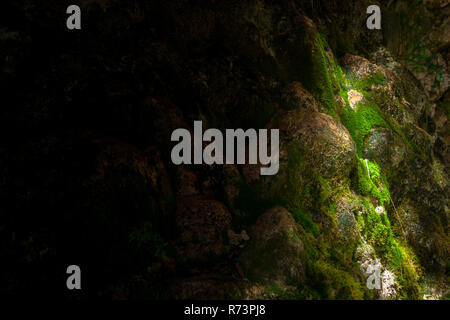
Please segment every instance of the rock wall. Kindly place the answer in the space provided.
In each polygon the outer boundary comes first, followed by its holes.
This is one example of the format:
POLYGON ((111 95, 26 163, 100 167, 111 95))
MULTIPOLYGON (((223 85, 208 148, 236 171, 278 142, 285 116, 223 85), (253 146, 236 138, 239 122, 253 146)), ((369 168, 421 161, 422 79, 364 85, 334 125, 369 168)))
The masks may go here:
POLYGON ((36 294, 59 297, 64 265, 77 261, 88 276, 86 290, 79 294, 63 291, 66 298, 165 299, 289 298, 302 299, 410 299, 447 297, 450 248, 448 232, 448 165, 449 155, 448 114, 449 100, 448 1, 268 1, 123 1, 119 0, 81 1, 83 29, 69 34, 65 27, 65 7, 53 0, 37 5, 30 0, 8 1, 0 14, 1 82, 7 102, 0 112, 0 228, 1 292, 11 295, 36 294), (197 165, 175 166, 170 159, 170 132, 179 127, 192 129, 193 120, 202 120, 204 128, 280 128, 280 169, 276 176, 260 176, 258 165, 197 165), (382 31, 365 28, 367 5, 380 4, 383 16, 382 31), (368 267, 380 266, 380 288, 368 289, 368 267))

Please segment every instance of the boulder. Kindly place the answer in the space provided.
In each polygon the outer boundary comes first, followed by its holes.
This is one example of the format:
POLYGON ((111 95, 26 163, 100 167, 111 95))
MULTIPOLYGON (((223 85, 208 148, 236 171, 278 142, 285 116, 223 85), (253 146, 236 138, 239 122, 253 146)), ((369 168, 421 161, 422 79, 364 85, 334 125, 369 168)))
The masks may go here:
POLYGON ((335 212, 337 220, 337 225, 340 233, 342 237, 350 242, 355 242, 360 236, 359 227, 356 220, 354 212, 358 210, 358 206, 355 200, 356 196, 354 195, 344 195, 335 200, 335 212))
POLYGON ((285 147, 289 141, 308 159, 309 164, 319 172, 323 177, 330 178, 341 178, 346 176, 349 172, 355 159, 356 151, 356 147, 354 142, 347 129, 338 121, 332 117, 323 113, 306 111, 302 109, 293 110, 285 112, 274 117, 269 125, 270 128, 280 128, 280 135, 284 142, 285 147))
POLYGON ((292 282, 298 284, 304 280, 304 264, 302 260, 302 254, 304 249, 302 241, 298 232, 297 226, 291 214, 283 207, 277 206, 267 211, 261 215, 250 229, 250 240, 239 259, 245 273, 250 280, 261 282, 268 282, 282 284, 287 284, 292 282))
POLYGON ((219 201, 197 197, 186 197, 178 200, 176 212, 176 223, 178 231, 178 236, 175 246, 181 259, 187 261, 206 259, 210 257, 220 256, 227 252, 227 248, 225 245, 223 236, 231 223, 231 215, 225 205, 219 201))
POLYGON ((342 63, 343 67, 347 69, 358 79, 362 79, 378 72, 382 70, 378 65, 372 63, 365 58, 358 56, 350 54, 346 54, 342 59, 342 63))
POLYGON ((279 163, 279 172, 273 176, 260 176, 260 165, 242 165, 242 173, 246 181, 263 202, 274 203, 300 206, 313 203, 320 190, 323 186, 322 179, 326 179, 331 185, 339 185, 348 180, 356 158, 356 146, 348 131, 340 122, 328 115, 318 112, 313 112, 299 108, 298 109, 280 112, 269 123, 268 128, 278 128, 280 132, 279 163))
POLYGON ((388 167, 389 168, 397 168, 404 159, 407 154, 407 148, 400 137, 387 128, 381 127, 373 127, 365 139, 362 152, 363 158, 368 159, 372 161, 376 160, 380 164, 382 168, 388 167))

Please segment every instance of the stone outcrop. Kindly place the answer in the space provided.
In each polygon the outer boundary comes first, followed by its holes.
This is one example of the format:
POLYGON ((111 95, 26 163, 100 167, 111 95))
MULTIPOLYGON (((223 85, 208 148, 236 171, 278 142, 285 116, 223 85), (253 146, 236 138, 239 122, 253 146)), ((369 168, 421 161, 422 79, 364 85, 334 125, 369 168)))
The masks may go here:
POLYGON ((239 259, 248 278, 255 281, 265 283, 276 283, 283 286, 302 282, 304 279, 305 266, 302 260, 302 255, 304 248, 295 222, 290 213, 285 209, 281 207, 274 207, 261 215, 253 226, 249 230, 251 240, 246 245, 240 258, 239 259))

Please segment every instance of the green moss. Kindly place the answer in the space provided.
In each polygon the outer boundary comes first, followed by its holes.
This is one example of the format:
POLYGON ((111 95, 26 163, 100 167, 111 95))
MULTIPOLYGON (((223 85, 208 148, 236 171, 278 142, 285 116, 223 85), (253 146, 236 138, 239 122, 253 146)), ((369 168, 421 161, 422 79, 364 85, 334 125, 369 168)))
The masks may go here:
POLYGON ((277 297, 280 298, 284 297, 285 294, 287 294, 279 284, 275 283, 271 283, 267 285, 267 289, 265 292, 269 297, 273 298, 277 297))
POLYGON ((310 275, 315 289, 321 296, 330 299, 339 299, 360 300, 364 298, 364 292, 361 285, 361 282, 356 278, 350 272, 343 270, 328 262, 323 260, 319 260, 314 263, 314 270, 310 275))
POLYGON ((289 208, 289 210, 293 216, 296 222, 302 226, 305 230, 306 231, 312 233, 315 237, 319 236, 320 232, 320 230, 316 223, 313 222, 311 217, 309 213, 305 212, 303 209, 299 208, 289 208))
MULTIPOLYGON (((374 203, 387 209, 390 202, 389 185, 387 181, 387 172, 383 172, 376 162, 367 160, 370 176, 367 171, 366 163, 362 156, 364 141, 374 126, 388 127, 405 139, 401 126, 388 115, 384 115, 378 106, 388 98, 372 91, 373 84, 384 85, 386 80, 383 73, 378 72, 362 79, 354 79, 344 74, 335 59, 328 52, 326 40, 317 33, 313 38, 311 65, 305 67, 308 72, 302 79, 305 87, 313 93, 327 113, 340 119, 356 143, 357 151, 357 163, 352 181, 354 190, 361 194, 357 198, 365 207, 364 213, 359 213, 356 217, 361 233, 369 244, 375 249, 374 255, 382 260, 382 263, 395 273, 398 285, 399 298, 417 298, 419 273, 414 261, 414 256, 405 245, 401 244, 393 231, 387 214, 380 214, 375 211, 374 203), (365 99, 355 110, 351 109, 348 98, 349 87, 363 93, 365 99), (345 100, 345 107, 335 110, 334 98, 337 94, 345 100)), ((326 221, 333 224, 335 217, 335 207, 330 195, 337 191, 309 165, 296 144, 292 143, 287 146, 288 160, 281 175, 251 192, 243 187, 242 208, 257 215, 264 211, 260 204, 281 205, 287 208, 300 226, 306 255, 306 280, 298 290, 290 295, 308 299, 352 299, 373 298, 373 292, 366 290, 365 283, 353 258, 352 246, 343 246, 341 242, 330 233, 324 233, 321 229, 324 224, 318 224, 313 221, 326 221), (255 201, 246 200, 249 198, 259 199, 255 201), (257 205, 256 211, 252 207, 257 205)), ((271 290, 276 295, 285 296, 274 286, 271 290)))
POLYGON ((308 175, 307 162, 301 152, 294 143, 289 145, 288 146, 288 164, 285 191, 280 196, 280 202, 290 208, 295 207, 302 207, 302 198, 310 197, 312 191, 309 184, 305 183, 309 178, 308 175))
POLYGON ((379 85, 385 85, 385 78, 384 74, 380 71, 377 72, 361 79, 353 81, 353 86, 356 90, 360 91, 367 92, 371 90, 372 85, 376 84, 379 85))
POLYGON ((372 127, 375 126, 380 126, 389 127, 388 123, 385 120, 382 115, 377 106, 367 100, 365 104, 359 104, 356 111, 353 110, 349 107, 344 108, 341 113, 341 121, 348 130, 354 140, 356 144, 357 150, 358 155, 361 156, 365 137, 369 134, 372 127))
POLYGON ((364 236, 368 242, 375 250, 374 255, 381 259, 383 264, 396 275, 396 281, 398 285, 397 292, 399 299, 419 299, 419 294, 420 270, 417 265, 417 259, 413 253, 406 245, 402 244, 395 236, 393 232, 387 215, 381 215, 377 213, 371 203, 363 200, 363 203, 366 209, 366 214, 358 216, 358 221, 364 236))
POLYGON ((364 207, 366 208, 366 212, 359 223, 362 228, 362 232, 365 238, 368 242, 375 250, 376 253, 381 257, 385 257, 390 251, 392 247, 394 239, 394 235, 389 221, 386 214, 380 214, 376 212, 374 206, 369 202, 363 200, 364 207))
POLYGON ((318 34, 316 41, 316 52, 314 52, 314 60, 316 67, 315 81, 316 87, 316 91, 319 95, 320 99, 319 99, 325 107, 327 111, 327 113, 335 117, 336 115, 334 109, 334 98, 331 77, 329 69, 329 58, 326 53, 325 49, 328 45, 324 37, 318 34))
MULTIPOLYGON (((338 72, 336 78, 340 83, 340 88, 339 95, 344 99, 346 106, 342 109, 338 111, 339 116, 342 123, 348 130, 356 144, 358 157, 361 157, 365 139, 370 132, 371 129, 375 126, 385 127, 390 129, 401 137, 410 150, 420 154, 422 150, 410 142, 406 137, 401 126, 390 116, 383 113, 378 106, 388 99, 384 91, 378 91, 375 93, 371 90, 373 84, 381 85, 385 85, 385 75, 380 71, 367 77, 360 79, 356 79, 350 75, 346 79, 346 76, 338 72), (348 98, 347 86, 352 88, 363 94, 365 101, 357 105, 356 110, 351 109, 348 98)), ((393 100, 401 111, 405 108, 398 100, 393 100)))
POLYGON ((331 70, 331 74, 330 77, 332 85, 333 93, 334 95, 341 94, 341 92, 346 92, 348 91, 348 87, 346 79, 342 70, 335 59, 329 56, 327 56, 327 61, 329 65, 329 69, 331 70))
MULTIPOLYGON (((350 108, 350 104, 348 98, 348 92, 346 88, 346 90, 342 90, 342 88, 339 93, 340 97, 342 97, 343 98, 345 102, 345 106, 347 109, 350 108)), ((340 111, 342 112, 341 109, 340 111)))
POLYGON ((397 289, 399 299, 420 299, 420 291, 421 271, 418 266, 417 259, 412 251, 398 241, 394 239, 392 248, 387 255, 387 262, 389 269, 393 271, 396 275, 396 279, 399 286, 397 289))
POLYGON ((337 116, 334 109, 334 93, 333 95, 334 74, 332 67, 331 59, 326 52, 328 45, 324 37, 320 33, 315 33, 309 36, 312 37, 308 40, 311 52, 311 56, 306 59, 304 64, 300 70, 301 74, 300 77, 304 85, 316 98, 320 103, 326 113, 336 118, 337 116))
POLYGON ((282 164, 285 166, 275 178, 270 179, 270 184, 266 184, 256 187, 256 192, 265 199, 272 203, 282 205, 287 208, 303 208, 314 207, 317 202, 326 197, 326 181, 320 177, 318 173, 311 167, 296 143, 291 143, 286 146, 288 157, 287 164, 282 164))
MULTIPOLYGON (((358 157, 361 157, 365 139, 373 127, 377 126, 389 128, 400 136, 409 149, 418 154, 424 155, 423 150, 411 142, 406 136, 404 132, 404 128, 393 118, 388 114, 383 114, 379 107, 389 98, 383 90, 372 92, 372 84, 385 85, 386 80, 384 75, 381 71, 360 79, 356 79, 350 75, 344 76, 341 80, 341 87, 339 94, 346 103, 346 107, 338 111, 339 116, 342 123, 349 131, 356 144, 358 157), (356 110, 351 109, 348 100, 348 92, 341 88, 348 84, 352 88, 364 95, 364 102, 357 105, 356 110)), ((399 110, 404 110, 404 106, 395 98, 394 102, 399 110)), ((338 75, 337 79, 340 79, 338 75)))
POLYGON ((364 219, 363 214, 359 213, 356 218, 359 226, 360 228, 360 230, 364 230, 366 227, 364 219))
POLYGON ((360 272, 359 267, 352 259, 352 249, 339 245, 331 239, 325 237, 320 240, 310 238, 303 236, 305 246, 306 258, 306 279, 300 288, 300 296, 306 299, 362 299, 368 297, 368 293, 363 284, 364 282, 360 272))
POLYGON ((366 161, 365 159, 358 158, 357 167, 356 172, 357 184, 356 188, 361 195, 368 196, 372 197, 377 199, 380 205, 384 206, 390 203, 389 186, 385 176, 382 175, 380 167, 375 163, 367 160, 370 176, 367 170, 366 161))
MULTIPOLYGON (((233 223, 237 227, 250 224, 256 220, 256 218, 266 210, 276 205, 281 205, 299 214, 305 208, 314 207, 318 201, 324 201, 328 196, 330 188, 327 181, 319 176, 308 164, 301 151, 295 143, 292 143, 287 146, 288 160, 284 167, 279 174, 267 180, 263 176, 261 183, 250 186, 243 179, 239 186, 239 194, 235 203, 236 209, 244 214, 240 216, 233 217, 233 223)), ((308 230, 310 225, 305 225, 308 230)))

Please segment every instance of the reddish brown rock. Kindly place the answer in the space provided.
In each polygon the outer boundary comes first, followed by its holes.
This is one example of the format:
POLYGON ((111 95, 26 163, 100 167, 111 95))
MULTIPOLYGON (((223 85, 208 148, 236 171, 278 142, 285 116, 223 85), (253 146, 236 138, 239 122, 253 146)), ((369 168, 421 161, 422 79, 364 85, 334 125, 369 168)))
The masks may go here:
POLYGON ((360 79, 368 76, 382 70, 380 67, 372 63, 368 60, 362 57, 350 54, 346 54, 342 59, 342 63, 343 67, 348 68, 355 75, 357 79, 360 79))

